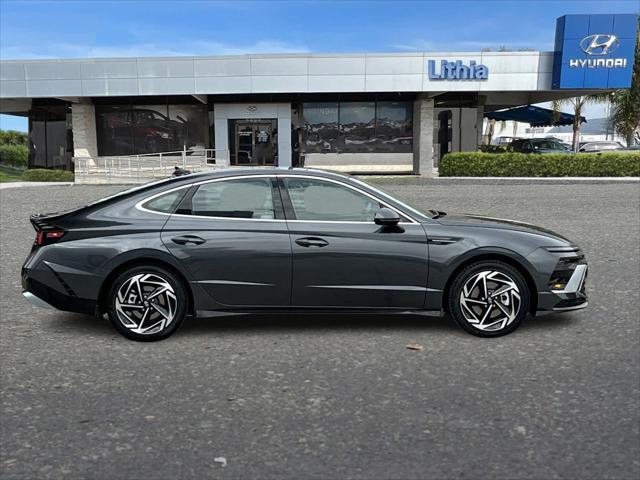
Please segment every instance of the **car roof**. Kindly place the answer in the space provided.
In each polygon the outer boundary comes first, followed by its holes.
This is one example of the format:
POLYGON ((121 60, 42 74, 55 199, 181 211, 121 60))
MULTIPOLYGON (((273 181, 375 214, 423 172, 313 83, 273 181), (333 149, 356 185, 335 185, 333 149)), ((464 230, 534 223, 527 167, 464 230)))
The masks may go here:
POLYGON ((246 168, 229 168, 219 169, 201 172, 196 172, 178 177, 176 179, 192 181, 195 176, 203 180, 210 178, 215 178, 231 176, 271 175, 311 175, 320 177, 331 178, 349 179, 350 175, 346 174, 317 169, 293 167, 250 167, 246 168))

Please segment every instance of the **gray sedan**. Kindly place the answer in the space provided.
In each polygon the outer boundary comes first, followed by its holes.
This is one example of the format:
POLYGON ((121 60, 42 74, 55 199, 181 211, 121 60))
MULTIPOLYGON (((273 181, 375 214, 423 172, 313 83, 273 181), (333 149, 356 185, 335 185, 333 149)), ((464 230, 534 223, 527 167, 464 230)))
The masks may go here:
POLYGON ((501 336, 515 330, 529 313, 583 309, 588 304, 585 289, 587 265, 580 248, 559 234, 523 223, 476 216, 451 215, 435 210, 418 210, 355 178, 321 171, 301 169, 250 169, 186 175, 138 187, 74 210, 31 217, 37 237, 22 270, 23 295, 35 305, 108 316, 116 329, 127 338, 146 341, 163 339, 176 331, 186 316, 205 317, 232 312, 391 312, 408 311, 434 315, 448 312, 465 331, 483 337, 501 336))

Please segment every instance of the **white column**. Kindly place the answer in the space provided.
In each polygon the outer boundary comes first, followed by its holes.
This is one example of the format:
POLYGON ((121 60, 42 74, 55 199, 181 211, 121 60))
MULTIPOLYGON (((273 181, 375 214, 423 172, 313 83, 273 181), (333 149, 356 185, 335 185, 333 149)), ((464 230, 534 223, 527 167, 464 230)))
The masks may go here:
POLYGON ((72 126, 74 150, 74 157, 93 158, 98 157, 97 143, 95 109, 90 99, 82 99, 80 102, 71 104, 72 112, 72 126))
POLYGON ((419 98, 414 102, 413 131, 413 173, 428 177, 432 177, 434 164, 433 159, 433 141, 434 119, 434 100, 431 98, 419 98))
POLYGON ((292 163, 291 136, 291 104, 288 103, 284 104, 279 104, 277 110, 278 140, 278 166, 285 167, 291 167, 292 163))

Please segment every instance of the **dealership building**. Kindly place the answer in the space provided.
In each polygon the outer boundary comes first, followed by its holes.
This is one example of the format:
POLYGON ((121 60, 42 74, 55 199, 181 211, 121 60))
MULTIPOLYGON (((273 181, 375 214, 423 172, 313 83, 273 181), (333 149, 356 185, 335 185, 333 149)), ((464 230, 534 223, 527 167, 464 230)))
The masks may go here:
POLYGON ((113 159, 160 159, 159 153, 183 151, 183 157, 203 152, 216 163, 234 166, 300 165, 352 172, 386 172, 431 175, 445 152, 475 150, 481 139, 484 115, 491 111, 631 86, 638 15, 566 15, 557 20, 554 51, 381 53, 375 54, 307 54, 47 60, 0 61, 0 113, 28 116, 30 145, 29 168, 71 168, 113 159))

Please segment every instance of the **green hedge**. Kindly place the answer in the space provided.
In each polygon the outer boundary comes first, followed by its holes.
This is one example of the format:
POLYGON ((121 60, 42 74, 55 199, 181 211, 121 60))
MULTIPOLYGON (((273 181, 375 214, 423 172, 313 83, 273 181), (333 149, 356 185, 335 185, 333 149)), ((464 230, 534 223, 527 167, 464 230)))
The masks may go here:
POLYGON ((0 144, 0 163, 19 168, 27 168, 28 152, 27 147, 23 145, 9 144, 0 144))
POLYGON ((73 172, 64 170, 36 169, 29 169, 24 172, 23 177, 23 181, 50 182, 74 182, 74 176, 73 172))
POLYGON ((526 154, 514 152, 500 153, 495 154, 478 152, 455 152, 447 154, 440 160, 439 173, 440 177, 453 176, 465 176, 484 177, 488 176, 505 177, 562 177, 566 176, 585 177, 607 177, 640 176, 640 153, 632 152, 611 152, 599 154, 526 154))

